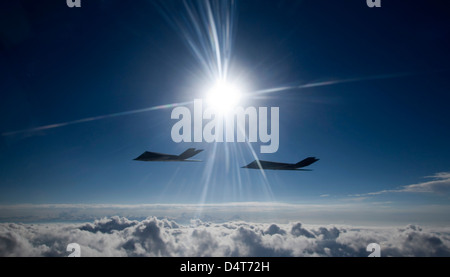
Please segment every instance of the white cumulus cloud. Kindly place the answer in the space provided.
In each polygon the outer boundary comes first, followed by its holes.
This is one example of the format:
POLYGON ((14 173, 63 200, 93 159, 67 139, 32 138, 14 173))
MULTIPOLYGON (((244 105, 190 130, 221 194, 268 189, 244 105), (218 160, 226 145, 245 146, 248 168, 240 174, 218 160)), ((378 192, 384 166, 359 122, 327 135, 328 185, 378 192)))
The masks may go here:
POLYGON ((233 221, 222 223, 208 223, 197 220, 190 225, 181 225, 170 219, 151 217, 141 221, 128 219, 123 217, 111 217, 84 224, 27 224, 5 223, 0 224, 0 256, 67 256, 66 247, 68 243, 78 243, 81 247, 81 256, 190 256, 200 257, 211 256, 249 256, 268 257, 277 256, 281 257, 294 256, 337 256, 344 257, 367 256, 366 247, 369 243, 375 242, 381 245, 381 256, 450 256, 450 228, 427 229, 414 225, 409 225, 403 228, 386 227, 382 228, 369 227, 363 228, 342 225, 334 226, 303 225, 299 222, 282 224, 233 221))

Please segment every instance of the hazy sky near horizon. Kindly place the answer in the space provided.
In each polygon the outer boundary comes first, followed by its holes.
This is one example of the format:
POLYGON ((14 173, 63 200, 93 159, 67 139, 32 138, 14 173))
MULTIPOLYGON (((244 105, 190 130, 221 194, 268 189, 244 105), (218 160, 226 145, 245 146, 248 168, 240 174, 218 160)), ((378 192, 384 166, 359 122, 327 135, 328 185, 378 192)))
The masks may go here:
MULTIPOLYGON (((228 77, 238 79, 247 92, 290 87, 294 88, 265 94, 255 94, 241 103, 245 107, 280 107, 280 144, 277 153, 259 154, 259 143, 174 143, 171 137, 173 107, 161 107, 168 104, 188 102, 201 97, 214 81, 199 57, 207 57, 206 61, 213 69, 216 64, 208 35, 197 35, 195 27, 208 21, 200 1, 191 3, 191 18, 182 1, 85 1, 81 8, 68 9, 64 1, 50 1, 7 1, 0 6, 0 205, 33 204, 189 204, 243 202, 290 203, 328 206, 357 204, 361 209, 361 218, 372 207, 384 207, 383 215, 411 210, 410 219, 423 206, 431 215, 448 209, 450 186, 450 118, 449 99, 450 28, 449 7, 441 1, 410 1, 406 4, 383 0, 383 8, 369 9, 363 1, 235 1, 233 5, 220 7, 212 0, 212 13, 220 36, 227 21, 232 28, 228 39, 219 40, 223 61, 229 62, 228 77), (309 172, 257 171, 240 168, 254 160, 253 149, 261 160, 295 163, 311 155, 319 158, 309 172), (203 163, 145 163, 132 160, 145 151, 179 154, 190 147, 206 150, 197 156, 203 163)), ((441 213, 437 213, 435 221, 444 222, 441 213)))

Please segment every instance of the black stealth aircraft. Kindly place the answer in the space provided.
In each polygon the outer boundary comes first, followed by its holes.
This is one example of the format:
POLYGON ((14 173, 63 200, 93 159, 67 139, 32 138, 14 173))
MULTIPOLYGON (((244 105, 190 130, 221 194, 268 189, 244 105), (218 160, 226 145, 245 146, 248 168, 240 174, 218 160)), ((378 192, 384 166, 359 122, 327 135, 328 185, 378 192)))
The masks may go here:
POLYGON ((187 150, 179 155, 175 155, 165 154, 153 152, 145 152, 134 160, 139 161, 146 161, 144 162, 153 161, 169 161, 188 162, 202 162, 199 160, 194 160, 188 159, 194 156, 203 151, 204 150, 197 150, 194 148, 190 148, 187 150))
POLYGON ((243 168, 254 169, 275 170, 288 170, 307 171, 311 171, 307 169, 300 169, 302 168, 310 165, 320 160, 314 157, 309 157, 305 159, 299 162, 294 164, 284 163, 265 161, 260 160, 256 160, 246 166, 242 167, 243 168))

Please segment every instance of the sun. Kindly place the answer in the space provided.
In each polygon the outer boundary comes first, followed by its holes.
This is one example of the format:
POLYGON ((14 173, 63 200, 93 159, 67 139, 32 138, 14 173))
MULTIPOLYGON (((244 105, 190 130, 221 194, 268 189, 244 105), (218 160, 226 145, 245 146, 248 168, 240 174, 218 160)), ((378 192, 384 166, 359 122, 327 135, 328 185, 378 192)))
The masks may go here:
POLYGON ((238 86, 222 81, 216 83, 214 87, 207 92, 206 99, 208 105, 216 111, 220 113, 225 114, 231 111, 238 105, 241 98, 241 90, 238 86))

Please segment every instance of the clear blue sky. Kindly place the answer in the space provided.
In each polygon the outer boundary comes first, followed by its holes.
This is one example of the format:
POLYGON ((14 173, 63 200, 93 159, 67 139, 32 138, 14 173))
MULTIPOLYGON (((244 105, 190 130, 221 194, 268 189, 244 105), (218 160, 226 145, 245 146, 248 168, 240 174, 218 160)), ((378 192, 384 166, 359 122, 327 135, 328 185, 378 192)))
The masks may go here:
MULTIPOLYGON (((448 190, 425 192, 391 192, 413 184, 420 184, 431 180, 424 177, 450 171, 450 111, 449 106, 450 22, 448 6, 441 1, 411 1, 399 3, 384 1, 381 9, 369 9, 363 1, 247 1, 238 1, 232 57, 235 74, 246 81, 251 90, 353 79, 358 81, 273 93, 247 101, 248 106, 280 106, 280 147, 277 153, 260 155, 260 159, 294 163, 310 155, 320 158, 310 172, 265 172, 266 178, 259 172, 239 168, 254 160, 246 143, 209 144, 205 143, 173 143, 170 134, 173 123, 170 108, 128 115, 124 115, 38 131, 9 135, 8 132, 192 100, 201 94, 205 74, 180 34, 152 1, 85 1, 80 9, 68 9, 63 1, 10 1, 1 4, 0 93, 0 204, 34 203, 207 203, 261 201, 323 203, 339 201, 378 201, 404 205, 437 205, 449 203, 448 190), (206 150, 197 157, 205 163, 141 163, 132 160, 145 151, 179 154, 190 146, 206 150)), ((175 6, 173 17, 183 14, 182 7, 175 6)))

